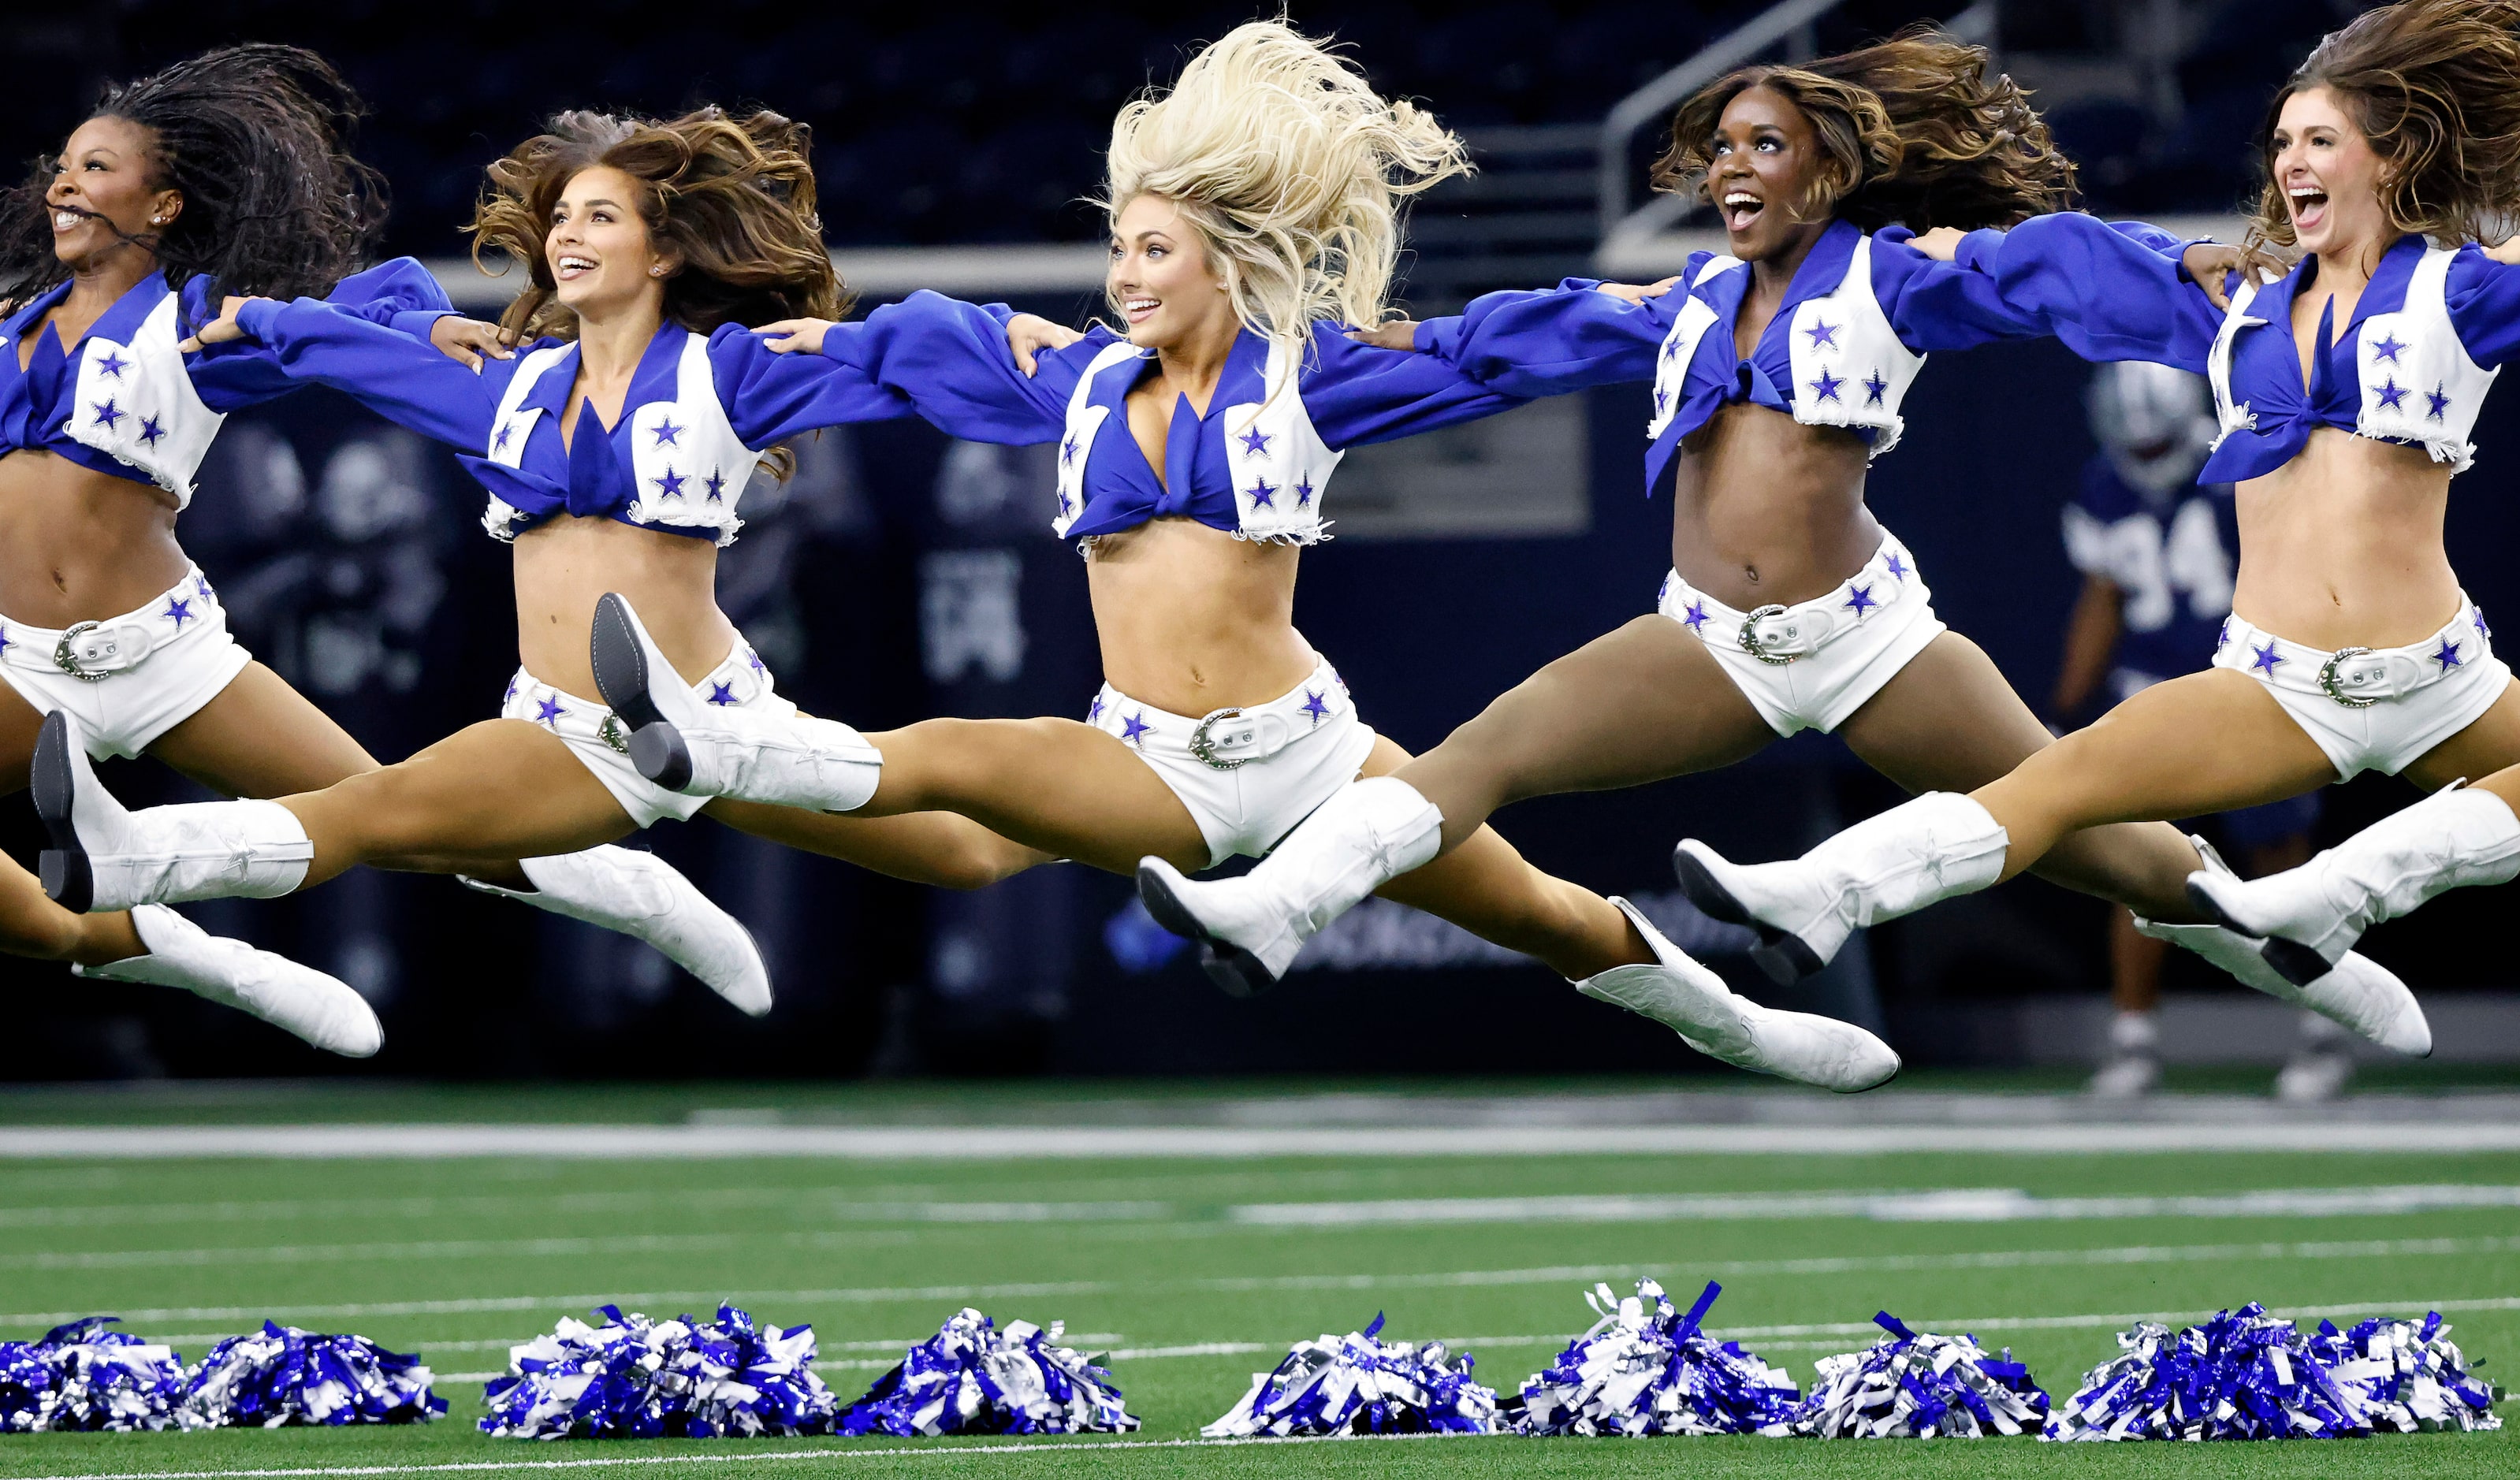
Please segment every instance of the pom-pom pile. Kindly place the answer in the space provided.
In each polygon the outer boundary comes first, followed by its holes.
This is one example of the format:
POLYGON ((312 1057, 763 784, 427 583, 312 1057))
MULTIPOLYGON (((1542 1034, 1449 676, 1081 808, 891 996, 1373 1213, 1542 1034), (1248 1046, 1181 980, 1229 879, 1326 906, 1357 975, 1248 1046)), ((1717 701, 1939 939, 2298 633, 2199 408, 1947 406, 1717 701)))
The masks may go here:
POLYGON ((1453 1360, 1440 1342, 1414 1347, 1380 1340, 1384 1320, 1380 1314, 1362 1331, 1299 1342, 1274 1371, 1255 1375, 1250 1389, 1229 1412, 1200 1430, 1205 1437, 1322 1436, 1432 1432, 1500 1433, 1497 1394, 1471 1379, 1473 1361, 1467 1354, 1453 1360))
POLYGON ((447 1412, 447 1402, 431 1393, 432 1371, 416 1357, 384 1351, 364 1336, 314 1333, 266 1322, 260 1332, 221 1339, 189 1374, 183 1409, 203 1427, 303 1424, 390 1423, 431 1420, 447 1412))
POLYGON ((1699 1328, 1721 1288, 1711 1281, 1689 1311, 1680 1312, 1655 1280, 1640 1279, 1635 1297, 1620 1298, 1603 1282, 1585 1297, 1600 1320, 1569 1345, 1547 1369, 1524 1381, 1517 1399, 1508 1400, 1507 1415, 1515 1432, 1533 1435, 1785 1434, 1801 1396, 1789 1375, 1731 1342, 1717 1343, 1699 1328))
POLYGON ((173 1350, 111 1328, 119 1318, 91 1317, 55 1327, 35 1342, 0 1342, 0 1432, 131 1431, 199 1426, 183 1408, 185 1373, 173 1350))
POLYGON ((488 1383, 482 1431, 500 1437, 534 1438, 781 1436, 827 1432, 836 1400, 810 1368, 816 1353, 812 1327, 757 1329, 749 1314, 722 1305, 714 1321, 674 1320, 658 1322, 607 1305, 602 1326, 564 1318, 552 1332, 512 1350, 511 1374, 488 1383))
POLYGON ((2461 1351, 2446 1337, 2450 1328, 2434 1311, 2422 1323, 2380 1318, 2366 1319, 2342 1334, 2324 1320, 2310 1345, 2338 1382, 2362 1402, 2367 1427, 2405 1432, 2444 1430, 2480 1431, 2500 1429, 2501 1423, 2491 1408, 2501 1392, 2468 1373, 2461 1351))
POLYGON ((949 1321, 934 1338, 911 1348, 903 1361, 837 1415, 832 1428, 845 1435, 1038 1434, 1133 1431, 1139 1427, 1107 1371, 1070 1348, 1058 1345, 1064 1326, 1014 1322, 1001 1331, 979 1311, 967 1308, 949 1321))
POLYGON ((2369 1401, 2338 1380, 2312 1343, 2290 1321, 2272 1317, 2254 1302, 2175 1333, 2157 1323, 2140 1323, 2119 1336, 2120 1356, 2087 1372, 2081 1388, 2052 1414, 2043 1437, 2062 1441, 2139 1439, 2223 1440, 2334 1436, 2369 1432, 2362 1416, 2369 1401))
POLYGON ((2050 1401, 2007 1349, 1992 1357, 1972 1337, 1914 1332, 1884 1311, 1874 1320, 1889 1334, 1865 1351, 1823 1358, 1817 1363, 1813 1391, 1795 1416, 1794 1433, 1821 1438, 1949 1437, 1978 1438, 1990 1434, 2014 1435, 2038 1430, 2047 1418, 2050 1401))

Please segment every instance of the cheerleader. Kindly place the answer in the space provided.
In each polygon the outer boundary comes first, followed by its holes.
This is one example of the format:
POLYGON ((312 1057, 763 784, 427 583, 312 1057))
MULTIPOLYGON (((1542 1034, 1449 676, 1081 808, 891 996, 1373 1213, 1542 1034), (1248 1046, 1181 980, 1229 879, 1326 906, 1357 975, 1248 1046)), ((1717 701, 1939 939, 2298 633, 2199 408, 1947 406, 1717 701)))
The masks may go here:
POLYGON ((2193 282, 2084 216, 2060 215, 1957 242, 1957 254, 2088 359, 2144 358, 2209 375, 2223 434, 2201 479, 2236 482, 2241 557, 2230 617, 2210 669, 2153 687, 1973 794, 1936 791, 1842 833, 1797 861, 1742 869, 1694 841, 1682 844, 1681 871, 1694 895, 1825 959, 1850 927, 2007 878, 2099 823, 2198 815, 2288 797, 2368 771, 2404 776, 2437 794, 2303 869, 2255 882, 2201 870, 2187 883, 2200 908, 2264 941, 2263 956, 2316 1006, 2391 1049, 2427 1054, 2431 1034, 2410 995, 2336 991, 2362 927, 2451 883, 2508 878, 2520 838, 2501 789, 2454 787, 2520 759, 2520 697, 2448 560, 2442 535, 2450 481, 2474 456, 2468 435, 2498 367, 2520 353, 2520 273, 2478 247, 2480 233, 2520 205, 2520 6, 2505 0, 2409 0, 2365 14, 2319 44, 2276 98, 2260 140, 2267 176, 2252 236, 2301 248, 2301 261, 2272 282, 2251 274, 2218 313, 2193 282))
MULTIPOLYGON (((790 435, 846 421, 907 414, 897 400, 837 362, 775 354, 747 325, 840 308, 841 289, 820 238, 804 127, 768 112, 738 121, 707 108, 666 123, 572 112, 497 163, 473 228, 479 247, 528 263, 532 282, 508 310, 506 336, 449 319, 442 295, 384 326, 322 300, 230 297, 196 338, 203 364, 267 363, 285 381, 333 384, 408 427, 452 445, 490 492, 484 527, 513 546, 521 660, 496 719, 475 725, 403 762, 282 798, 122 811, 95 782, 68 719, 48 719, 35 757, 36 808, 55 835, 44 866, 55 897, 78 908, 292 892, 356 865, 418 857, 472 872, 477 862, 521 856, 573 871, 585 857, 648 858, 600 846, 663 818, 690 819, 709 800, 662 789, 640 776, 587 668, 588 619, 605 591, 635 593, 702 703, 773 714, 794 710, 713 600, 717 550, 737 535, 741 496, 761 463, 784 474, 790 435)), ((937 882, 983 882, 1040 859, 959 816, 866 822, 728 802, 717 815, 782 841, 806 841, 937 882)), ((766 1012, 770 988, 747 936, 729 920, 749 966, 738 1004, 766 1012)), ((630 882, 602 897, 618 914, 664 905, 630 882)))
MULTIPOLYGON (((1805 728, 1840 734, 1868 764, 1914 791, 1993 780, 2050 740, 1981 650, 1938 620, 1913 557, 1873 519, 1863 500, 1867 465, 1900 438, 1900 406, 1927 352, 2039 333, 1975 274, 1926 259, 1889 222, 2013 221, 2061 204, 2072 171, 2009 79, 1986 77, 1984 52, 1914 32, 1807 68, 1753 67, 1732 73, 1683 105, 1659 175, 1666 188, 1693 189, 1721 209, 1731 251, 1696 254, 1664 294, 1576 282, 1552 292, 1489 294, 1458 318, 1418 325, 1403 341, 1500 389, 1535 394, 1631 379, 1654 382, 1647 487, 1675 489, 1673 565, 1655 615, 1641 618, 1549 666, 1399 774, 1350 786, 1312 816, 1268 862, 1242 879, 1192 884, 1158 857, 1144 863, 1140 888, 1156 918, 1201 939, 1220 978, 1267 980, 1282 972, 1303 941, 1385 880, 1444 856, 1500 806, 1529 796, 1629 785, 1728 764, 1805 728)), ((2125 903, 2149 919, 2192 919, 2182 885, 2199 856, 2174 830, 2157 825, 2097 830, 2048 861, 2055 880, 2125 903)), ((2218 927, 2147 924, 2266 990, 2290 990, 2242 941, 2218 927)), ((1781 981, 1819 965, 1771 939, 1754 954, 1781 981)), ((2150 233, 2124 246, 2178 271, 2170 241, 2150 233)))
MULTIPOLYGON (((1106 679, 1083 720, 936 720, 871 737, 824 720, 706 702, 649 630, 646 602, 608 597, 595 624, 594 676, 630 730, 629 750, 644 776, 692 796, 739 796, 876 819, 947 810, 1046 853, 1127 874, 1149 853, 1189 871, 1262 854, 1360 774, 1387 774, 1409 757, 1366 725, 1346 685, 1290 621, 1300 552, 1325 537, 1327 491, 1345 448, 1484 416, 1520 403, 1439 361, 1360 344, 1342 327, 1380 322, 1404 199, 1464 169, 1459 141, 1411 105, 1384 103, 1350 67, 1282 22, 1241 25, 1193 59, 1169 92, 1131 104, 1113 127, 1105 201, 1112 231, 1107 297, 1124 326, 1025 354, 1012 316, 923 292, 852 325, 792 322, 773 347, 854 367, 952 434, 981 441, 1058 444, 1054 532, 1083 548, 1106 679)), ((1850 1024, 1758 1008, 1663 941, 1641 915, 1535 871, 1491 831, 1477 830, 1441 864, 1395 882, 1387 893, 1542 960, 1591 993, 1647 1014, 1727 1062, 1843 1090, 1865 1089, 1896 1072, 1888 1048, 1850 1024)))
MULTIPOLYGON (((74 714, 96 756, 151 754, 207 785, 237 793, 287 791, 374 765, 356 743, 233 641, 216 593, 178 545, 173 526, 223 414, 289 388, 268 365, 242 356, 212 367, 175 347, 219 289, 314 291, 330 287, 347 310, 382 319, 410 304, 427 276, 407 261, 345 277, 382 220, 382 183, 344 148, 358 100, 319 58, 287 47, 246 46, 217 51, 106 91, 58 155, 0 203, 0 301, 8 302, 0 389, 0 777, 20 785, 45 714, 74 714)), ((341 982, 235 942, 211 938, 162 907, 80 918, 48 906, 34 877, 0 860, 0 950, 71 962, 79 974, 178 986, 249 1010, 321 1047, 357 1056, 375 1053, 382 1038, 373 1011, 341 982)))

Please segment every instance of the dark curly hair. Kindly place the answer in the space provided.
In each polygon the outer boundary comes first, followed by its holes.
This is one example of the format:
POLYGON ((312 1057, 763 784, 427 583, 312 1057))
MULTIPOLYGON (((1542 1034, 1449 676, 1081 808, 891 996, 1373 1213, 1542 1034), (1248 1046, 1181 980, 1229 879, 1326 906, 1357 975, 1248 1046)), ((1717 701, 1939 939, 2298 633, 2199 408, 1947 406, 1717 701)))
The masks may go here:
POLYGON ((1655 188, 1706 197, 1715 130, 1727 106, 1743 91, 1764 87, 1788 99, 1811 119, 1823 162, 1809 199, 1791 204, 1797 219, 1843 218, 1868 231, 1898 222, 1916 230, 2003 226, 2070 204, 2076 174, 2019 86, 2004 74, 1988 75, 1989 53, 1918 24, 1884 42, 1798 67, 1759 66, 1735 69, 1686 101, 1674 118, 1671 146, 1653 167, 1655 188))
MULTIPOLYGON (((171 287, 202 275, 220 294, 287 296, 323 292, 365 262, 381 235, 389 198, 382 177, 349 154, 357 119, 367 111, 356 93, 321 56, 292 46, 248 44, 214 50, 135 81, 106 86, 90 115, 123 118, 149 133, 154 188, 180 190, 185 207, 165 230, 127 239, 151 251, 171 287)), ((22 301, 67 279, 69 269, 54 255, 45 196, 57 166, 50 158, 35 160, 25 182, 0 199, 0 300, 22 301)))
POLYGON ((637 208, 658 251, 676 256, 681 266, 664 281, 666 318, 704 335, 729 322, 756 326, 791 317, 839 318, 849 301, 821 237, 807 125, 764 110, 737 119, 711 106, 666 121, 582 111, 561 113, 538 135, 487 167, 488 185, 470 225, 476 264, 495 251, 524 265, 531 281, 502 314, 501 325, 525 338, 575 336, 575 317, 560 304, 544 247, 555 206, 568 181, 583 169, 609 165, 639 182, 637 208))
POLYGON ((2511 0, 2404 0, 2369 12, 2322 39, 2272 100, 2259 137, 2265 177, 2250 228, 2250 241, 2293 246, 2295 238, 2283 190, 2275 177, 2273 138, 2286 100, 2313 87, 2329 89, 2384 162, 2379 201, 2396 230, 2458 241, 2489 239, 2520 208, 2520 5, 2511 0))

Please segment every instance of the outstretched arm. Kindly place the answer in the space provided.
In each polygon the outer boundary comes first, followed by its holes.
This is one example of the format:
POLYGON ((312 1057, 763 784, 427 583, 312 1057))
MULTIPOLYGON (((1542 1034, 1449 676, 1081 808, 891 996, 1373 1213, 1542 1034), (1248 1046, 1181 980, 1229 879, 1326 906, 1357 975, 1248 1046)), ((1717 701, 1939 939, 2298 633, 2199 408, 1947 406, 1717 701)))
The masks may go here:
POLYGON ((476 452, 486 444, 497 399, 478 374, 427 341, 319 299, 226 298, 219 316, 179 348, 205 351, 204 360, 222 353, 221 346, 246 345, 290 384, 321 383, 342 390, 398 425, 464 451, 476 452))
POLYGON ((792 320, 761 330, 767 347, 777 353, 812 353, 849 368, 872 385, 900 398, 917 414, 956 437, 1005 444, 1028 444, 1055 439, 1064 423, 1066 403, 1087 362, 1113 338, 1105 332, 1078 335, 998 304, 974 305, 923 291, 850 324, 792 320))
MULTIPOLYGON (((1554 290, 1494 292, 1473 300, 1462 314, 1414 325, 1409 346, 1495 392, 1521 398, 1537 398, 1603 384, 1652 381, 1659 349, 1688 294, 1674 290, 1683 279, 1674 278, 1646 288, 1569 278, 1554 290)), ((1372 344, 1393 344, 1388 326, 1367 337, 1372 344)), ((1691 257, 1691 274, 1711 254, 1691 257)))
POLYGON ((2489 250, 2481 247, 2461 250, 2451 262, 2445 296, 2453 328, 2467 353, 2479 366, 2498 367, 2520 357, 2520 237, 2489 250))
POLYGON ((2223 319, 2200 285, 2187 279, 2179 260, 2163 248, 2172 240, 2155 232, 2143 237, 2074 211, 2036 217, 2008 231, 1985 230, 1969 233, 1957 251, 1958 265, 1988 277, 2006 310, 2019 314, 2088 361, 2145 360, 2202 373, 2223 319))

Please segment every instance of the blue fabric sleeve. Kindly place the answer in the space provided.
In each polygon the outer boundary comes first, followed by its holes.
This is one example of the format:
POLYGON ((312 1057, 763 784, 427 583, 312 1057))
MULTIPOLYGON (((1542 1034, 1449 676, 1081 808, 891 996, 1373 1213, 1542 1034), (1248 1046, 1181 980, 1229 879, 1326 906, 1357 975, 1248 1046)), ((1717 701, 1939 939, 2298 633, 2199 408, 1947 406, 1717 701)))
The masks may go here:
POLYGON ((2461 247, 2448 269, 2445 297, 2452 324, 2469 357, 2482 367, 2497 368, 2520 356, 2520 268, 2487 257, 2481 247, 2472 243, 2461 247))
POLYGON ((1471 301, 1460 316, 1423 321, 1415 336, 1418 349, 1497 392, 1529 399, 1599 385, 1653 380, 1659 347, 1688 293, 1688 284, 1713 253, 1699 252, 1691 255, 1682 281, 1664 294, 1636 305, 1596 290, 1595 280, 1568 279, 1555 290, 1491 292, 1471 301))
MULTIPOLYGON (((291 302, 260 299, 246 304, 238 318, 257 352, 291 384, 319 383, 338 388, 401 426, 470 453, 485 447, 499 398, 492 382, 426 342, 324 301, 303 297, 291 302)), ((497 383, 504 384, 518 361, 497 362, 497 383)))
POLYGON ((2092 361, 2148 360, 2202 374, 2223 319, 2199 286, 2185 279, 2174 251, 2177 240, 2147 228, 2144 239, 2077 211, 2037 216, 2007 231, 1969 232, 1958 250, 1958 265, 1990 275, 2007 309, 2024 315, 2082 358, 2092 361))
POLYGON ((1388 440, 1486 417, 1526 403, 1533 395, 1509 393, 1476 380, 1436 355, 1379 348, 1349 338, 1344 326, 1316 325, 1313 355, 1301 390, 1305 408, 1324 443, 1333 450, 1388 440))
POLYGON ((1033 444, 1057 439, 1064 426, 1066 405, 1087 364, 1115 337, 1099 327, 1078 344, 1036 356, 1038 374, 1027 378, 1016 364, 1006 332, 1014 313, 1004 304, 974 305, 922 290, 901 302, 878 308, 863 321, 835 326, 824 336, 823 356, 853 368, 873 386, 904 397, 917 414, 950 434, 969 440, 1012 445, 1033 444))
MULTIPOLYGON (((426 342, 428 322, 454 309, 434 278, 415 259, 402 256, 342 279, 322 301, 343 316, 391 330, 407 319, 420 324, 417 337, 426 342)), ((299 382, 279 366, 257 336, 209 347, 189 358, 190 378, 206 406, 223 413, 270 400, 296 388, 299 382)), ((183 310, 190 329, 214 321, 220 305, 211 299, 207 278, 197 276, 186 283, 183 310)))
POLYGON ((708 351, 714 386, 735 432, 747 447, 761 449, 801 432, 843 424, 903 418, 916 414, 909 396, 878 385, 857 366, 825 355, 776 352, 768 348, 768 337, 742 325, 728 324, 710 334, 708 351))

